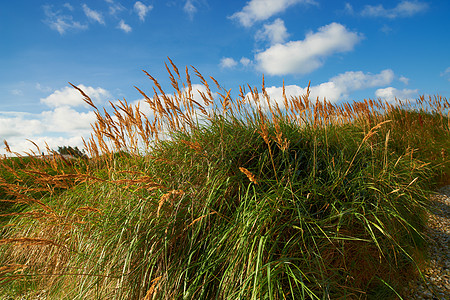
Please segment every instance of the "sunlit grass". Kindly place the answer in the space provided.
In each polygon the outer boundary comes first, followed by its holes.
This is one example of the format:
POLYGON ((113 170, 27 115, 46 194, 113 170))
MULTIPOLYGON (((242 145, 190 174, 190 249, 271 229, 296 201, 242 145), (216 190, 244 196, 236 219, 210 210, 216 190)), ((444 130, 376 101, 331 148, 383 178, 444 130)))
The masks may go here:
POLYGON ((385 298, 394 297, 409 277, 415 276, 415 253, 423 251, 424 241, 422 235, 427 199, 434 188, 448 180, 450 139, 447 99, 437 96, 404 103, 387 103, 381 100, 369 100, 339 105, 309 99, 308 93, 276 103, 268 97, 263 84, 261 90, 240 87, 236 100, 212 78, 213 91, 200 73, 192 69, 207 91, 195 100, 188 68, 183 83, 178 69, 170 62, 169 75, 174 89, 171 93, 163 91, 156 79, 147 74, 155 86, 153 98, 139 89, 153 113, 146 115, 124 101, 111 107, 112 114, 98 109, 88 96, 81 91, 84 98, 97 114, 92 137, 84 143, 91 158, 68 161, 55 155, 54 159, 5 158, 0 161, 2 197, 14 206, 3 206, 0 266, 1 291, 5 297, 46 295, 50 299, 292 299, 385 298))

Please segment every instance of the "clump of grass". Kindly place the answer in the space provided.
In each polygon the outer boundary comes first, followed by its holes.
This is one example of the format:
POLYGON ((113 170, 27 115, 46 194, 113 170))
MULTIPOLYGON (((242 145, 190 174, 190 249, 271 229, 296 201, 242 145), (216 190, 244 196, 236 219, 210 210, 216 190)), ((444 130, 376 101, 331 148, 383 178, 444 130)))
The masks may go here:
POLYGON ((86 94, 80 90, 85 100, 98 115, 91 138, 84 143, 91 158, 67 165, 62 160, 34 162, 31 166, 31 181, 24 181, 6 157, 1 162, 5 172, 0 184, 10 201, 22 204, 22 208, 4 222, 0 241, 2 266, 0 272, 4 295, 11 296, 44 294, 53 299, 256 299, 388 298, 400 293, 403 281, 415 270, 414 253, 423 248, 422 231, 428 196, 441 176, 448 173, 449 125, 447 98, 419 98, 419 109, 409 102, 392 104, 377 99, 338 105, 325 101, 312 101, 307 94, 275 101, 268 96, 263 82, 261 89, 241 86, 236 99, 210 76, 219 98, 215 99, 208 82, 196 68, 191 68, 207 91, 194 96, 188 67, 183 83, 179 69, 169 60, 170 66, 166 66, 174 90, 171 96, 163 90, 157 80, 146 72, 154 85, 152 98, 138 88, 153 112, 149 117, 125 101, 101 112, 86 94), (425 143, 421 141, 422 133, 430 140, 425 143))

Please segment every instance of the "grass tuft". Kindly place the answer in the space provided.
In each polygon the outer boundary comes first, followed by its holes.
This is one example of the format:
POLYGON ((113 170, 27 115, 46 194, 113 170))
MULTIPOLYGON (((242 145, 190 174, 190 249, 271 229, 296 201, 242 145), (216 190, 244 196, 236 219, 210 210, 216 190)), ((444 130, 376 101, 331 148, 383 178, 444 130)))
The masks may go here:
POLYGON ((197 69, 190 67, 207 92, 195 96, 189 67, 185 69, 185 83, 171 59, 166 66, 174 93, 166 93, 154 77, 145 72, 153 84, 153 98, 137 87, 153 113, 147 115, 124 100, 100 111, 85 93, 76 87, 97 116, 90 139, 84 141, 89 158, 80 158, 70 161, 55 154, 47 159, 32 156, 3 157, 0 161, 1 226, 0 247, 0 296, 12 298, 45 296, 50 299, 335 299, 343 298, 386 299, 401 296, 403 282, 418 274, 417 264, 425 248, 423 233, 429 194, 440 184, 448 184, 450 139, 449 101, 437 96, 402 102, 388 103, 379 99, 340 104, 309 99, 309 87, 306 94, 287 98, 283 87, 283 99, 270 99, 263 84, 259 93, 257 87, 240 86, 237 98, 214 79, 211 86, 197 69))

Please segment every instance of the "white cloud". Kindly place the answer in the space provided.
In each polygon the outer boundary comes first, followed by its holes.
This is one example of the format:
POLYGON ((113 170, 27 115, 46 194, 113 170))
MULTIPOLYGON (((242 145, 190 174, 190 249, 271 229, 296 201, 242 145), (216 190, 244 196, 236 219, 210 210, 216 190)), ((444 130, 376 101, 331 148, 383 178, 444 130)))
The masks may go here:
MULTIPOLYGON (((93 110, 83 101, 82 96, 77 90, 71 87, 66 87, 57 90, 47 97, 41 99, 41 103, 46 105, 50 108, 39 113, 9 112, 4 112, 0 111, 0 141, 7 140, 13 151, 21 153, 36 149, 27 139, 31 140, 39 145, 42 151, 46 152, 45 147, 45 141, 52 149, 57 149, 57 146, 76 146, 81 149, 83 145, 81 137, 89 138, 89 136, 92 131, 91 125, 96 121, 96 116, 93 110)), ((99 87, 95 88, 89 86, 79 85, 77 86, 90 96, 94 103, 99 107, 104 104, 107 97, 111 97, 110 93, 104 89, 99 87)), ((48 88, 44 88, 38 82, 35 87, 40 90, 44 90, 48 88)), ((6 154, 5 148, 0 146, 0 155, 6 154)))
POLYGON ((10 91, 12 95, 17 96, 21 96, 23 95, 23 91, 19 89, 13 89, 10 91))
POLYGON ((392 82, 394 78, 394 72, 390 69, 386 69, 377 74, 364 73, 360 71, 355 72, 351 71, 340 74, 330 79, 330 81, 335 83, 343 92, 344 96, 348 91, 353 91, 373 87, 386 85, 392 82))
POLYGON ((118 28, 122 30, 127 33, 131 32, 132 30, 131 26, 130 26, 123 21, 125 20, 121 20, 119 23, 118 28))
POLYGON ((113 0, 105 0, 106 2, 110 4, 109 7, 109 14, 114 16, 118 14, 120 12, 126 9, 124 6, 119 3, 117 3, 113 0))
POLYGON ((41 85, 40 83, 36 83, 35 88, 40 91, 42 92, 46 92, 46 93, 51 91, 52 89, 50 87, 41 85))
POLYGON ((316 2, 312 0, 250 0, 246 5, 241 11, 235 13, 228 18, 237 20, 242 25, 246 27, 250 27, 257 21, 262 21, 266 20, 272 16, 279 13, 285 11, 289 7, 293 5, 301 3, 304 4, 316 4, 316 2))
MULTIPOLYGON (((96 120, 95 112, 79 112, 69 107, 58 107, 53 110, 36 114, 17 112, 0 112, 0 141, 7 140, 10 146, 12 151, 22 153, 31 149, 35 151, 35 148, 27 139, 31 140, 37 143, 41 149, 41 151, 45 151, 45 141, 51 147, 63 146, 66 145, 82 147, 82 136, 88 137, 91 130, 90 124, 96 120)), ((6 154, 4 147, 0 147, 0 154, 6 154)))
POLYGON ((349 3, 345 3, 345 6, 344 11, 349 14, 353 15, 354 14, 354 10, 351 4, 349 3))
POLYGON ((325 57, 334 53, 351 51, 354 47, 362 38, 360 34, 348 31, 343 25, 336 23, 332 23, 322 27, 315 33, 311 32, 307 34, 305 39, 301 41, 291 41, 284 44, 276 44, 265 50, 255 55, 255 60, 257 61, 259 69, 271 75, 304 74, 311 72, 321 66, 325 57))
POLYGON ((392 32, 393 30, 391 27, 385 24, 380 30, 381 31, 386 34, 388 34, 392 32))
POLYGON ((46 132, 60 132, 68 134, 87 134, 91 129, 91 124, 95 122, 96 116, 93 111, 85 112, 79 112, 67 106, 60 107, 56 107, 54 110, 42 112, 41 117, 40 115, 42 121, 45 126, 46 132))
POLYGON ((32 135, 42 133, 43 129, 39 120, 33 119, 33 115, 31 114, 16 112, 0 112, 0 142, 3 142, 4 139, 8 139, 12 137, 27 135, 31 136, 32 135))
POLYGON ((73 6, 69 3, 64 3, 64 5, 62 5, 68 9, 68 10, 73 11, 74 10, 73 6))
POLYGON ((151 5, 146 5, 139 1, 137 1, 134 5, 134 9, 137 13, 141 21, 144 21, 147 14, 147 13, 153 9, 153 6, 151 5))
POLYGON ((289 35, 285 26, 284 21, 279 18, 277 18, 273 23, 263 25, 264 29, 258 31, 256 34, 255 38, 258 40, 266 40, 270 42, 272 44, 281 43, 285 42, 289 35))
POLYGON ((409 99, 413 98, 418 96, 418 89, 407 89, 399 90, 393 87, 386 87, 388 88, 378 89, 376 90, 375 94, 377 98, 380 98, 389 102, 393 102, 396 99, 402 100, 409 99))
POLYGON ((361 12, 361 16, 378 17, 383 17, 392 19, 400 17, 410 17, 416 14, 424 11, 428 8, 428 4, 424 2, 416 1, 401 1, 396 7, 388 9, 384 8, 382 4, 376 5, 366 5, 361 12))
POLYGON ((194 5, 192 0, 186 0, 185 4, 183 8, 183 9, 189 16, 192 19, 194 15, 197 11, 197 9, 194 5))
POLYGON ((399 78, 399 82, 400 81, 406 85, 408 85, 409 81, 409 78, 403 77, 405 76, 400 76, 399 78))
MULTIPOLYGON (((199 103, 203 104, 204 102, 203 98, 202 97, 199 92, 200 92, 207 96, 208 97, 207 91, 206 87, 202 84, 192 84, 192 89, 193 99, 199 103)), ((214 99, 218 99, 219 97, 218 93, 212 92, 212 96, 214 99)), ((187 90, 187 88, 185 88, 184 91, 185 93, 187 90)))
MULTIPOLYGON (((42 136, 38 136, 33 138, 28 138, 33 142, 38 145, 41 153, 43 152, 47 155, 46 145, 48 145, 51 149, 55 151, 61 146, 68 146, 77 147, 81 150, 83 147, 82 137, 80 136, 64 137, 42 136)), ((28 141, 24 138, 12 138, 8 139, 8 143, 12 151, 20 153, 23 155, 25 151, 26 152, 31 153, 32 150, 38 155, 37 149, 32 143, 28 141)), ((7 154, 4 147, 0 147, 0 155, 7 154)))
POLYGON ((228 57, 223 57, 225 58, 222 58, 220 63, 220 67, 225 68, 231 68, 235 67, 238 63, 232 58, 228 57))
MULTIPOLYGON (((71 87, 64 87, 63 89, 57 90, 52 93, 52 94, 45 98, 41 98, 40 102, 52 107, 68 106, 72 107, 83 106, 87 107, 88 105, 84 101, 82 96, 79 91, 71 87)), ((107 97, 111 97, 109 92, 102 88, 98 88, 88 87, 81 84, 77 86, 82 90, 91 98, 94 103, 103 103, 107 97)))
MULTIPOLYGON (((348 99, 350 94, 355 91, 390 84, 394 78, 394 73, 391 69, 386 69, 377 74, 365 73, 358 71, 351 71, 343 73, 333 77, 329 81, 316 85, 310 86, 310 99, 316 99, 317 97, 321 100, 325 98, 331 102, 336 102, 340 100, 348 99)), ((280 107, 284 107, 284 103, 282 93, 282 87, 271 86, 273 87, 266 87, 266 90, 273 104, 277 103, 280 107)), ((299 96, 306 94, 307 88, 294 85, 287 85, 285 88, 285 94, 288 99, 292 97, 299 96)))
POLYGON ((43 6, 43 7, 46 18, 44 21, 51 29, 58 31, 62 36, 66 31, 71 30, 84 30, 88 28, 88 26, 73 20, 73 17, 70 15, 65 15, 58 11, 54 11, 52 6, 48 5, 43 6))
POLYGON ((154 114, 154 113, 150 106, 146 101, 145 98, 143 98, 134 101, 130 103, 131 106, 136 107, 139 105, 139 111, 141 112, 149 118, 155 115, 154 114))
POLYGON ((251 64, 251 60, 245 57, 243 57, 240 59, 240 63, 245 67, 249 66, 251 64))
POLYGON ((96 11, 91 9, 85 4, 83 4, 83 10, 86 16, 90 19, 99 23, 103 25, 105 25, 102 14, 96 11))

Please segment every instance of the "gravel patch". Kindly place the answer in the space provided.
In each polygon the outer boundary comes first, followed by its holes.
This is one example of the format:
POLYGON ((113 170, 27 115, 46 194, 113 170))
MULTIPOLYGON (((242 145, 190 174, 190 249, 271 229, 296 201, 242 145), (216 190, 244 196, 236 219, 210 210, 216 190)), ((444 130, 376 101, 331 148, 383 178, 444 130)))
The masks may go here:
POLYGON ((421 270, 426 280, 419 279, 409 283, 405 290, 406 294, 409 298, 404 299, 428 299, 439 300, 443 299, 447 300, 450 299, 450 263, 449 259, 450 255, 450 184, 440 189, 437 195, 433 195, 431 199, 433 207, 428 215, 428 220, 425 234, 428 241, 428 259, 421 270))

